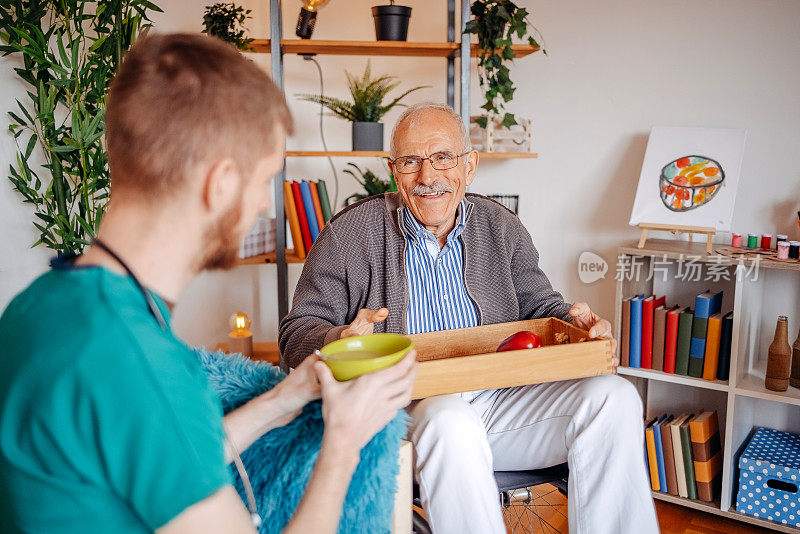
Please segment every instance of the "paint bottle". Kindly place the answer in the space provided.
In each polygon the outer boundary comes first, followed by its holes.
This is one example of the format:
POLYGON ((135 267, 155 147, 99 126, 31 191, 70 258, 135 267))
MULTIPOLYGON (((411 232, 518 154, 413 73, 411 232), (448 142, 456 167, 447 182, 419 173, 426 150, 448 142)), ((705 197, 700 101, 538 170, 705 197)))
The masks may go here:
POLYGON ((747 248, 750 249, 756 249, 758 246, 758 235, 754 234, 748 234, 747 248))
POLYGON ((789 243, 785 241, 782 241, 777 244, 777 259, 789 259, 789 243))
POLYGON ((789 246, 788 257, 791 259, 800 259, 800 242, 796 241, 789 241, 789 246))
POLYGON ((732 236, 731 246, 735 248, 741 248, 742 246, 742 237, 741 233, 733 233, 732 236))
POLYGON ((768 350, 768 355, 765 382, 765 388, 774 391, 785 391, 788 389, 792 358, 792 349, 788 343, 788 318, 785 316, 778 316, 774 338, 768 350))
POLYGON ((761 248, 765 250, 769 250, 772 248, 771 243, 772 239, 772 235, 768 234, 762 234, 761 237, 761 248))
POLYGON ((788 236, 783 234, 778 234, 776 237, 776 242, 787 241, 788 243, 788 236))

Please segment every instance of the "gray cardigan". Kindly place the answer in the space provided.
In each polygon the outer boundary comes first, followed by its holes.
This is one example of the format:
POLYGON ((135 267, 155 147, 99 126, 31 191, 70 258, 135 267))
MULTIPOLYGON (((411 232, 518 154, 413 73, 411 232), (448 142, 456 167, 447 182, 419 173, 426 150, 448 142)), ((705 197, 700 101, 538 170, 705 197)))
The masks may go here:
MULTIPOLYGON (((409 298, 404 260, 406 242, 401 229, 402 200, 399 193, 387 193, 382 196, 369 197, 343 210, 325 226, 309 253, 295 291, 291 310, 281 323, 279 335, 282 368, 295 367, 314 350, 335 339, 362 308, 388 308, 389 314, 384 322, 375 324, 375 332, 407 333, 406 316, 409 298)), ((477 309, 479 325, 553 316, 568 320, 570 306, 552 287, 547 277, 538 266, 538 254, 527 231, 515 215, 497 202, 479 195, 466 193, 465 228, 462 234, 464 280, 467 292, 477 309)))

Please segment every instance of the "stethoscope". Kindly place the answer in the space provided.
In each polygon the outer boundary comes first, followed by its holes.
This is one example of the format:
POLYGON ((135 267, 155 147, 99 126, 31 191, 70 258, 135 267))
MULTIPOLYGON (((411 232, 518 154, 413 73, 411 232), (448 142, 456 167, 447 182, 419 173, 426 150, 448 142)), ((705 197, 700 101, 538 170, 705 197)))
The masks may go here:
MULTIPOLYGON (((117 254, 98 238, 94 238, 92 244, 101 249, 109 255, 125 270, 144 297, 149 311, 163 330, 169 331, 170 329, 165 318, 150 292, 143 286, 139 280, 126 263, 117 254)), ((246 494, 248 511, 250 515, 252 523, 257 530, 261 527, 262 521, 257 509, 254 493, 246 470, 239 454, 234 445, 232 440, 228 439, 227 442, 233 454, 236 467, 243 484, 246 494)))

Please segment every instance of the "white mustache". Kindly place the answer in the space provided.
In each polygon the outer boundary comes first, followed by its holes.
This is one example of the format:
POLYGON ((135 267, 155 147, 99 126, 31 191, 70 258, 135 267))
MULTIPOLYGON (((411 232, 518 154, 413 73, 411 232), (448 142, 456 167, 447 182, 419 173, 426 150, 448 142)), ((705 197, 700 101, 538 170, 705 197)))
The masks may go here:
POLYGON ((452 193, 453 189, 446 184, 439 182, 434 182, 429 185, 418 184, 411 192, 415 195, 423 195, 439 193, 452 193))

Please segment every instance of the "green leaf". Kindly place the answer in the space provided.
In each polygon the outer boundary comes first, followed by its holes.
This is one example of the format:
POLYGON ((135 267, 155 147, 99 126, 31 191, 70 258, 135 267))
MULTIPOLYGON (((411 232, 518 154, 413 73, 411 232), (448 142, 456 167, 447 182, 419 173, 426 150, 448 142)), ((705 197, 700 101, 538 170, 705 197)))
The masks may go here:
POLYGON ((502 126, 508 128, 511 126, 518 124, 513 114, 507 113, 505 113, 505 114, 502 121, 502 126))
POLYGON ((30 156, 38 140, 38 138, 36 134, 32 134, 27 144, 27 146, 24 155, 24 159, 26 159, 27 160, 30 156))
POLYGON ((488 123, 488 117, 486 116, 481 116, 477 117, 476 122, 477 123, 479 127, 484 129, 487 127, 488 123))

